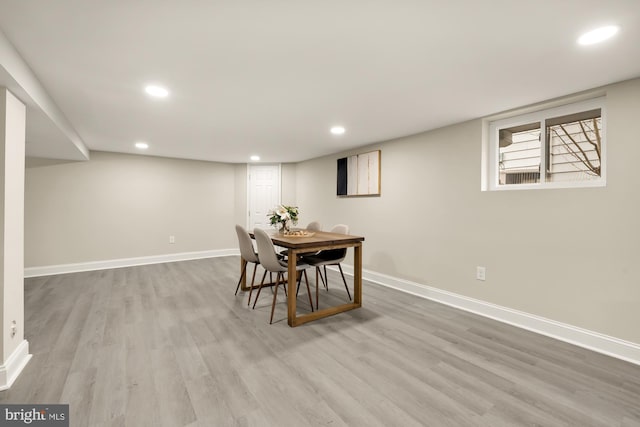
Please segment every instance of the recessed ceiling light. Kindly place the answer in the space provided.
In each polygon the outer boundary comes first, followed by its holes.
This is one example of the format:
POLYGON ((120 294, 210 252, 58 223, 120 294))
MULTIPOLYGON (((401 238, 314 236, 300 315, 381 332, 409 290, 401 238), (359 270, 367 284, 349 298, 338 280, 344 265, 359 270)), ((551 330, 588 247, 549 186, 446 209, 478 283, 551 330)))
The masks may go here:
POLYGON ((340 135, 344 134, 346 130, 344 127, 340 126, 335 126, 330 129, 330 132, 335 135, 340 135))
POLYGON ((589 45, 598 43, 610 38, 614 36, 618 31, 619 27, 612 25, 598 28, 588 32, 579 37, 577 41, 579 45, 589 45))
POLYGON ((260 160, 260 156, 254 155, 253 154, 250 158, 251 161, 258 161, 260 160))
POLYGON ((136 142, 135 145, 135 147, 142 150, 147 149, 148 149, 149 145, 147 143, 143 142, 136 142))
POLYGON ((149 85, 145 87, 145 92, 152 97, 163 98, 167 97, 169 93, 167 89, 163 87, 156 85, 149 85))

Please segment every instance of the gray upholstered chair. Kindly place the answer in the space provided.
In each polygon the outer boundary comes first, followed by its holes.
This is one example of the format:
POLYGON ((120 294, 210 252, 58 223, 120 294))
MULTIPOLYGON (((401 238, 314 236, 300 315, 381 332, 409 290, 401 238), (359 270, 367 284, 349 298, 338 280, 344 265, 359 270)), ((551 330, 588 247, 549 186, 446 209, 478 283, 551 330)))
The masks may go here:
MULTIPOLYGON (((260 262, 263 268, 271 273, 277 273, 276 280, 271 311, 270 324, 272 323, 277 295, 279 285, 282 284, 285 290, 286 295, 286 288, 284 276, 288 269, 287 262, 279 259, 272 241, 268 234, 264 230, 258 229, 254 229, 254 235, 256 240, 260 262)), ((301 272, 299 281, 304 274, 311 309, 313 312, 313 303, 306 273, 306 269, 310 266, 303 263, 297 263, 297 271, 301 272)), ((258 288, 258 291, 254 301, 253 307, 254 309, 264 283, 264 276, 258 288)), ((300 282, 297 284, 299 289, 300 282)))
MULTIPOLYGON (((316 268, 316 309, 318 309, 318 274, 324 286, 328 291, 328 285, 327 266, 337 265, 341 274, 349 299, 351 300, 350 292, 340 264, 345 259, 347 248, 342 248, 340 249, 335 249, 323 250, 315 254, 302 256, 302 261, 316 268), (320 268, 323 267, 324 273, 324 278, 320 268)), ((331 233, 344 234, 348 234, 349 230, 347 225, 339 224, 332 228, 331 233)))
MULTIPOLYGON (((246 262, 237 285, 235 293, 237 295, 241 283, 246 274, 247 266, 250 262, 254 264, 253 274, 251 284, 247 305, 250 305, 251 295, 254 285, 257 266, 260 263, 258 255, 255 251, 251 237, 245 228, 239 225, 236 225, 236 231, 238 238, 240 252, 241 256, 246 262)), ((263 281, 266 274, 266 270, 263 276, 263 281)))
POLYGON ((321 231, 321 224, 317 221, 312 221, 307 225, 306 230, 311 231, 321 231))

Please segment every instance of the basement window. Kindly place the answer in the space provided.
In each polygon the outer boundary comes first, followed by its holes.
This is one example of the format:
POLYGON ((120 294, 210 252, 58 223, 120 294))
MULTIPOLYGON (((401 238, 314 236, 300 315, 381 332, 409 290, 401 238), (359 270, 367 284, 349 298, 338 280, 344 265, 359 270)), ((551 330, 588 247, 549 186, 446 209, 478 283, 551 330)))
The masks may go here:
POLYGON ((489 159, 490 190, 515 189, 586 187, 605 186, 605 114, 604 97, 534 112, 489 122, 489 159))

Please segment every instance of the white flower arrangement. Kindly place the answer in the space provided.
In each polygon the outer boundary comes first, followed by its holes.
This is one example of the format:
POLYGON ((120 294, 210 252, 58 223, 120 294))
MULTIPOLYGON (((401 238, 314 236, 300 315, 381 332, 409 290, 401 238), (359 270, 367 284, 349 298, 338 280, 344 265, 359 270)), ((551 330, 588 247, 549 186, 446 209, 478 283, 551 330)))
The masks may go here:
POLYGON ((292 206, 283 205, 279 205, 268 213, 267 216, 269 217, 271 225, 279 225, 282 232, 286 232, 290 230, 291 224, 295 225, 298 221, 298 217, 299 213, 298 207, 292 206))

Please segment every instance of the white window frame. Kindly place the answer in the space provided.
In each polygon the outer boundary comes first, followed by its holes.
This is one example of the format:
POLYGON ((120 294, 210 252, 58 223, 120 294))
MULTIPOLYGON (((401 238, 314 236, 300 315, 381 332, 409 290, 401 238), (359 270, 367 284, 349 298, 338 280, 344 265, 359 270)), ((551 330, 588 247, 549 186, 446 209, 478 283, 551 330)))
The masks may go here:
POLYGON ((606 148, 607 142, 606 119, 606 97, 599 97, 584 101, 543 109, 528 113, 508 117, 488 122, 488 136, 489 150, 486 167, 489 172, 489 190, 492 191, 561 188, 606 187, 606 148), (578 113, 595 109, 601 109, 601 134, 602 138, 601 151, 601 173, 599 178, 593 180, 564 182, 545 182, 546 158, 546 120, 556 117, 578 113), (541 131, 541 152, 540 183, 515 184, 499 184, 499 130, 526 124, 540 121, 541 131))

